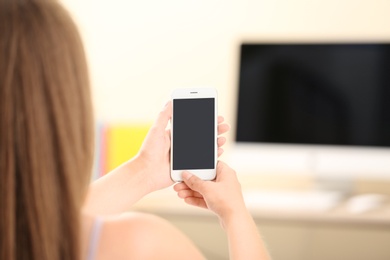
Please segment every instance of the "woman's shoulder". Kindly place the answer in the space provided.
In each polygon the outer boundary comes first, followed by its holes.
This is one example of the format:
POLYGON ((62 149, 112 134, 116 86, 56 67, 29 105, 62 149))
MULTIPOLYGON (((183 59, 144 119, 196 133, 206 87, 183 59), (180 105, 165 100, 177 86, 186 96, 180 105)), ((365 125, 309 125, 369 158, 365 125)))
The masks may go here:
POLYGON ((204 259, 200 252, 190 240, 179 230, 167 221, 157 216, 144 213, 126 213, 118 216, 104 217, 99 244, 99 248, 97 252, 97 259, 155 259, 204 259))

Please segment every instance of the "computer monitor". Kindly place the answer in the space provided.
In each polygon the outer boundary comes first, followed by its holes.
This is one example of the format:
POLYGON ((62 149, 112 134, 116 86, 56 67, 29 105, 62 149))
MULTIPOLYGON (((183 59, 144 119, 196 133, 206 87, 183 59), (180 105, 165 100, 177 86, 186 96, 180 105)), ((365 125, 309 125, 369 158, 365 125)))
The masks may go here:
POLYGON ((296 173, 308 173, 327 177, 332 176, 338 178, 390 178, 390 43, 381 42, 337 43, 271 43, 244 43, 240 45, 235 139, 236 143, 234 154, 242 164, 246 171, 296 173))

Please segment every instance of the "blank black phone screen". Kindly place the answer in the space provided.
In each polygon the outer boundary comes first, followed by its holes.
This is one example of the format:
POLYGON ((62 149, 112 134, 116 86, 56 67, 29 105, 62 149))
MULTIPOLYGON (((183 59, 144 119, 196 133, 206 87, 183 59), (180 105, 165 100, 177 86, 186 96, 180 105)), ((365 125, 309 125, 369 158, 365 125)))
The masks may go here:
POLYGON ((214 98, 202 98, 198 99, 173 99, 173 136, 172 145, 173 153, 172 168, 173 170, 196 169, 213 169, 215 164, 215 157, 214 153, 215 147, 215 111, 214 98))

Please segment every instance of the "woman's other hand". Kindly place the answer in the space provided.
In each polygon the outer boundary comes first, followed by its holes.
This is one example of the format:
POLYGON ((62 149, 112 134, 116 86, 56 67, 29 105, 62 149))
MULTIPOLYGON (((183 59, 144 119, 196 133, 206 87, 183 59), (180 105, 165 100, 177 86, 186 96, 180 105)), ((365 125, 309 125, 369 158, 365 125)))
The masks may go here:
POLYGON ((235 171, 226 164, 220 161, 217 163, 217 175, 215 181, 204 181, 188 172, 183 172, 183 182, 175 185, 174 189, 178 194, 179 197, 183 199, 188 204, 208 209, 216 213, 222 222, 223 223, 236 212, 246 211, 246 209, 242 194, 241 187, 236 175, 235 171))
MULTIPOLYGON (((149 191, 154 191, 165 188, 173 184, 173 182, 170 177, 170 147, 171 143, 170 134, 170 129, 167 128, 172 115, 172 102, 170 101, 165 106, 159 114, 155 122, 149 131, 137 156, 137 160, 141 162, 148 175, 147 180, 148 178, 149 191)), ((217 141, 218 149, 218 156, 222 155, 224 151, 221 147, 226 143, 226 138, 220 136, 228 131, 230 128, 228 124, 224 123, 224 118, 221 116, 218 117, 218 137, 217 141)))
POLYGON ((177 192, 179 197, 184 199, 187 204, 209 209, 218 215, 220 222, 226 233, 228 239, 230 260, 243 259, 260 259, 267 260, 271 259, 267 250, 261 238, 256 225, 250 213, 245 205, 241 190, 241 186, 238 181, 235 171, 223 162, 218 162, 217 169, 217 176, 215 181, 204 181, 193 175, 188 172, 184 172, 182 177, 184 182, 176 184, 174 188, 177 192))

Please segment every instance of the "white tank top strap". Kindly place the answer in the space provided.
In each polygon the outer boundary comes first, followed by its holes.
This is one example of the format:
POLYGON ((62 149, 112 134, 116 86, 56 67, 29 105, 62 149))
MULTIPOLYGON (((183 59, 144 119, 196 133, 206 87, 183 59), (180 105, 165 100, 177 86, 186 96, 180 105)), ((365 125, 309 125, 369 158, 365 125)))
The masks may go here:
POLYGON ((94 222, 92 227, 89 244, 87 257, 86 260, 95 260, 98 247, 101 230, 101 229, 103 225, 103 219, 97 217, 94 222))

